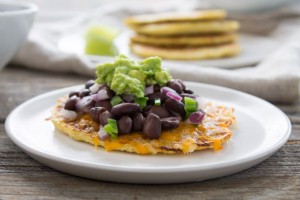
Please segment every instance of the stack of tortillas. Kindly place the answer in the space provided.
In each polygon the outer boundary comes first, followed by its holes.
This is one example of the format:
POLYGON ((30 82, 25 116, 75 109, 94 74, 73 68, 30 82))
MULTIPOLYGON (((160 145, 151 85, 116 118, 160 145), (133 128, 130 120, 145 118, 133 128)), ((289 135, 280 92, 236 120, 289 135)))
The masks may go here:
POLYGON ((125 19, 125 24, 130 28, 136 32, 136 35, 132 36, 130 46, 132 51, 139 56, 143 57, 154 56, 158 56, 165 59, 182 60, 211 59, 235 56, 241 51, 237 40, 237 36, 236 32, 239 27, 239 23, 235 21, 225 19, 226 15, 226 12, 222 10, 204 10, 185 13, 169 13, 133 16, 125 19))

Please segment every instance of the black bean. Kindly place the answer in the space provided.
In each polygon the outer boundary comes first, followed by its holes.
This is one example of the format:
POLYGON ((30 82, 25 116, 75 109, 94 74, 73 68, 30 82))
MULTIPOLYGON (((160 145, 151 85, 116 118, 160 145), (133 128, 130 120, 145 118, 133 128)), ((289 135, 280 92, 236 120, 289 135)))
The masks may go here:
POLYGON ((134 101, 134 96, 129 94, 122 94, 121 97, 126 103, 133 103, 134 101))
POLYGON ((78 91, 74 91, 69 93, 69 98, 73 96, 77 96, 78 97, 79 96, 79 92, 78 91))
POLYGON ((145 120, 143 126, 143 133, 150 139, 158 139, 160 137, 161 131, 161 122, 160 118, 156 114, 150 113, 145 120))
POLYGON ((79 96, 81 98, 89 95, 90 93, 89 89, 82 89, 79 93, 78 97, 79 96))
POLYGON ((95 104, 96 107, 104 107, 106 110, 111 111, 112 106, 109 100, 100 100, 102 101, 97 101, 95 104))
POLYGON ((142 113, 137 113, 133 116, 132 121, 132 130, 133 132, 142 131, 143 126, 144 118, 142 113))
POLYGON ((146 96, 149 98, 148 101, 149 104, 154 104, 155 99, 158 99, 158 97, 161 101, 162 102, 168 97, 163 93, 159 92, 155 92, 146 96))
POLYGON ((181 94, 183 91, 183 89, 181 85, 177 80, 173 79, 171 80, 167 83, 167 86, 171 88, 177 92, 179 94, 181 94))
POLYGON ((154 106, 149 110, 148 114, 151 113, 153 113, 157 115, 161 118, 165 118, 170 116, 169 112, 163 107, 159 106, 154 106))
POLYGON ((160 92, 161 87, 157 84, 153 85, 154 92, 160 92))
POLYGON ((184 104, 181 102, 175 100, 171 98, 167 98, 169 99, 166 99, 164 103, 164 107, 169 111, 173 111, 180 114, 183 118, 186 114, 185 109, 184 107, 184 104))
POLYGON ((100 115, 101 113, 106 111, 106 109, 102 107, 93 107, 95 108, 91 108, 89 112, 93 120, 98 123, 100 122, 100 115))
POLYGON ((193 99, 197 99, 196 98, 198 95, 186 93, 181 93, 183 94, 179 94, 183 97, 184 100, 184 97, 188 97, 193 99))
POLYGON ((184 89, 185 91, 186 87, 182 80, 180 79, 176 79, 179 84, 181 85, 183 91, 184 89))
POLYGON ((132 120, 128 115, 124 115, 126 116, 122 116, 117 122, 118 128, 118 133, 121 134, 126 134, 131 132, 132 124, 132 120))
POLYGON ((106 111, 102 112, 99 116, 99 121, 100 125, 105 126, 107 123, 108 125, 108 119, 109 119, 113 118, 111 114, 112 113, 107 112, 109 111, 106 111))
POLYGON ((148 115, 150 110, 153 106, 154 105, 147 105, 143 110, 144 117, 145 116, 147 116, 148 115))
POLYGON ((164 130, 168 130, 177 128, 180 124, 181 120, 181 117, 169 117, 167 118, 161 119, 161 129, 164 130))
POLYGON ((76 111, 76 105, 79 99, 77 96, 73 96, 67 100, 65 104, 64 109, 72 111, 76 111))
POLYGON ((107 90, 107 94, 109 98, 110 99, 115 96, 115 92, 113 90, 109 89, 107 90))
POLYGON ((93 85, 95 84, 95 81, 94 80, 90 80, 85 83, 85 88, 88 89, 93 85))
POLYGON ((176 112, 169 110, 170 115, 173 117, 178 117, 182 118, 180 114, 176 112))
POLYGON ((90 96, 85 96, 87 97, 84 97, 77 102, 76 105, 76 111, 82 113, 89 113, 89 110, 93 107, 95 106, 95 101, 93 99, 92 100, 90 96))
POLYGON ((112 107, 111 112, 114 115, 118 117, 125 115, 133 115, 140 110, 140 108, 139 104, 135 103, 123 103, 116 105, 112 107))
POLYGON ((190 94, 194 94, 194 92, 192 90, 186 89, 182 92, 190 94))

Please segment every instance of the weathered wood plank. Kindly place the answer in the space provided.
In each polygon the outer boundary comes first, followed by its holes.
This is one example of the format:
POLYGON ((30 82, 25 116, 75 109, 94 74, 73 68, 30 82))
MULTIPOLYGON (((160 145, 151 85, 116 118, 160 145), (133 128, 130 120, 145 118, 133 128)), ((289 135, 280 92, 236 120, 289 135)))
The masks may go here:
POLYGON ((33 97, 53 90, 84 83, 89 78, 72 74, 68 74, 70 75, 45 72, 34 71, 30 71, 20 68, 13 67, 9 66, 10 67, 4 70, 0 73, 0 121, 4 121, 6 117, 16 106, 33 97))
POLYGON ((276 105, 276 106, 287 114, 290 115, 299 115, 300 113, 300 102, 299 100, 293 104, 282 105, 284 104, 276 105))

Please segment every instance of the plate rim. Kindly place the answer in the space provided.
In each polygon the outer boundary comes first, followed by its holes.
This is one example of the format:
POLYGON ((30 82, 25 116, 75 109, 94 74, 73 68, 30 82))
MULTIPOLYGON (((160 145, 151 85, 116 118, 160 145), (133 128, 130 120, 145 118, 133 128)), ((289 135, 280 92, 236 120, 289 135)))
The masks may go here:
POLYGON ((150 168, 144 167, 140 168, 123 166, 109 165, 92 163, 66 158, 62 158, 56 155, 36 149, 25 144, 18 140, 13 133, 11 126, 11 121, 15 115, 17 115, 20 110, 33 102, 50 95, 50 96, 60 92, 66 91, 83 85, 78 85, 54 90, 52 91, 41 94, 30 99, 21 104, 11 111, 11 112, 6 119, 5 124, 5 129, 6 133, 13 142, 16 145, 31 156, 31 154, 40 157, 57 162, 74 165, 79 167, 83 167, 107 171, 116 172, 146 173, 172 173, 176 172, 180 173, 189 172, 195 172, 201 170, 211 170, 224 168, 231 167, 253 161, 258 160, 275 152, 284 145, 289 138, 291 134, 291 128, 292 128, 290 120, 284 112, 269 102, 253 95, 233 89, 215 85, 202 83, 193 82, 185 81, 186 83, 191 84, 199 85, 203 87, 211 87, 215 89, 219 89, 236 93, 262 102, 270 106, 274 109, 278 111, 285 120, 287 124, 287 129, 284 135, 278 142, 267 149, 249 154, 249 155, 230 162, 222 162, 213 164, 185 166, 176 167, 176 166, 169 167, 163 168, 150 168))

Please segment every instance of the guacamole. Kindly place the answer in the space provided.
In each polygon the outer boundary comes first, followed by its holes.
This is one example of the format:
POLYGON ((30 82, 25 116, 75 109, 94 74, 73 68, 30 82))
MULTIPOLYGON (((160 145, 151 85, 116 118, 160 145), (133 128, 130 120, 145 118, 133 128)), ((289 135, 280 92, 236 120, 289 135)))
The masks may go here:
POLYGON ((119 55, 113 63, 107 63, 96 66, 96 73, 97 77, 96 82, 99 83, 104 83, 108 85, 113 90, 118 94, 131 94, 137 97, 144 97, 144 89, 146 85, 155 85, 153 84, 165 85, 171 78, 169 71, 161 67, 161 59, 158 57, 150 57, 140 62, 134 61, 123 55, 119 55))

